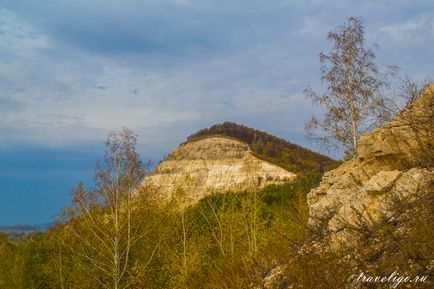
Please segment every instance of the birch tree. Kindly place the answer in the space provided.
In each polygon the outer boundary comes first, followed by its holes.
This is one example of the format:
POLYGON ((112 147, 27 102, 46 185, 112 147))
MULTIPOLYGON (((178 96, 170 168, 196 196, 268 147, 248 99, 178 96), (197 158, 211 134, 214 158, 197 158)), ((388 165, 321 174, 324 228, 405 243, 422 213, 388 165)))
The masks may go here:
POLYGON ((95 174, 95 180, 96 188, 92 191, 87 191, 81 183, 77 188, 74 195, 75 215, 69 227, 78 241, 74 248, 71 248, 77 256, 83 260, 84 271, 99 272, 93 278, 104 288, 123 289, 131 287, 134 283, 134 276, 130 273, 131 259, 131 251, 135 243, 143 237, 141 227, 142 223, 138 217, 134 215, 135 198, 132 198, 132 193, 141 183, 145 174, 145 169, 135 148, 136 144, 136 135, 128 129, 124 129, 118 134, 110 134, 105 145, 106 149, 103 163, 97 163, 95 174))
POLYGON ((389 67, 385 73, 381 73, 374 61, 376 57, 375 51, 379 46, 375 44, 369 49, 365 48, 364 26, 361 18, 350 17, 347 23, 328 33, 328 41, 332 43, 332 50, 327 54, 320 52, 321 74, 322 83, 326 86, 325 94, 318 94, 310 85, 305 91, 306 96, 313 100, 313 104, 319 104, 324 110, 322 117, 312 117, 306 124, 305 128, 309 139, 328 148, 343 149, 347 158, 351 157, 357 149, 360 135, 373 129, 391 118, 389 107, 391 101, 382 90, 389 86, 388 77, 395 72, 396 67, 389 67))

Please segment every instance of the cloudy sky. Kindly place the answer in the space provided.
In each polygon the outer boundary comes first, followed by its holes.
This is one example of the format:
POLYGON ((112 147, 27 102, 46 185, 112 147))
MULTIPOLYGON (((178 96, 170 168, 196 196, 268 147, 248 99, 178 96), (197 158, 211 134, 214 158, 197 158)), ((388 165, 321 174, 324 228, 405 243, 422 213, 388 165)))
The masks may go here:
POLYGON ((302 91, 309 83, 320 89, 318 53, 329 49, 325 33, 344 22, 348 16, 363 16, 365 23, 367 44, 378 43, 380 47, 377 60, 378 66, 395 65, 415 80, 421 80, 434 75, 434 2, 430 0, 368 0, 364 1, 324 0, 213 0, 0 0, 0 183, 0 224, 48 222, 67 204, 71 187, 80 180, 91 182, 94 163, 102 153, 102 143, 109 132, 128 126, 138 134, 142 158, 157 161, 197 129, 228 120, 264 130, 302 145, 310 146, 303 137, 303 125, 310 115, 317 111, 303 95, 302 91))

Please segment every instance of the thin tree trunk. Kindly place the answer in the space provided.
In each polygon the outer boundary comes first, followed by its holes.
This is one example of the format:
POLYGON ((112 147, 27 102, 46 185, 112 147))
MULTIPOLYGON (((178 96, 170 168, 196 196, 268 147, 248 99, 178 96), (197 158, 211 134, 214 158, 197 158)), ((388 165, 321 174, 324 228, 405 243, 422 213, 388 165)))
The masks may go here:
POLYGON ((356 114, 352 112, 352 128, 353 146, 353 153, 355 153, 357 149, 358 145, 357 134, 357 126, 354 114, 356 114))
POLYGON ((358 137, 357 133, 358 129, 357 125, 358 117, 356 112, 355 101, 353 93, 353 89, 351 88, 352 84, 352 80, 350 80, 349 87, 348 96, 350 107, 351 119, 352 133, 353 151, 353 155, 356 151, 358 146, 358 137))
POLYGON ((188 270, 187 265, 187 261, 186 242, 186 232, 184 214, 184 210, 181 215, 182 224, 183 234, 183 258, 184 276, 184 283, 185 289, 189 288, 188 287, 187 284, 188 270))
POLYGON ((59 273, 61 289, 64 289, 63 272, 62 267, 62 249, 59 243, 59 273))

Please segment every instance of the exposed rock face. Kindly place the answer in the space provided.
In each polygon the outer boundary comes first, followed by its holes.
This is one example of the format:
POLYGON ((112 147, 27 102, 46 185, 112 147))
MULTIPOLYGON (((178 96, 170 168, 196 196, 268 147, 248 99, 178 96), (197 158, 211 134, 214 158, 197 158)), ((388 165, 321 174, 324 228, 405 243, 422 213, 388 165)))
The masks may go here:
POLYGON ((372 224, 381 219, 391 218, 390 211, 393 202, 397 198, 409 202, 416 200, 419 195, 426 193, 433 193, 434 176, 433 167, 434 156, 433 133, 434 121, 433 114, 434 92, 434 83, 425 89, 424 95, 418 98, 414 103, 404 110, 393 120, 372 132, 361 137, 359 147, 354 158, 332 171, 325 173, 320 185, 308 194, 308 200, 310 211, 309 224, 313 227, 325 225, 334 241, 345 239, 345 226, 359 225, 361 219, 368 223, 372 224))
POLYGON ((291 181, 297 175, 258 158, 253 154, 248 145, 237 140, 225 137, 211 137, 195 141, 189 142, 178 147, 163 161, 157 166, 152 174, 146 178, 144 183, 157 189, 169 198, 176 192, 183 192, 183 202, 193 203, 213 191, 241 190, 262 187, 271 184, 277 184, 291 181))

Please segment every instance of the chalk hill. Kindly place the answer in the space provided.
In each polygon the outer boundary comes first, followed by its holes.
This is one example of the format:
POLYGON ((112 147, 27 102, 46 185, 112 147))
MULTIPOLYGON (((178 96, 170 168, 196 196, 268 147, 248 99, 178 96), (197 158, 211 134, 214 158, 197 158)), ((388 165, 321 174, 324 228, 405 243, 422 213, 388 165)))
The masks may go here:
POLYGON ((292 181, 298 174, 309 172, 320 172, 336 162, 329 158, 261 131, 255 130, 242 125, 227 122, 200 131, 189 137, 187 141, 170 153, 154 170, 145 180, 144 184, 163 193, 166 198, 179 194, 184 203, 194 203, 212 192, 220 192, 260 188, 272 184, 281 184, 292 181))

